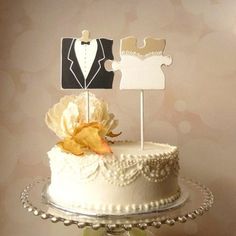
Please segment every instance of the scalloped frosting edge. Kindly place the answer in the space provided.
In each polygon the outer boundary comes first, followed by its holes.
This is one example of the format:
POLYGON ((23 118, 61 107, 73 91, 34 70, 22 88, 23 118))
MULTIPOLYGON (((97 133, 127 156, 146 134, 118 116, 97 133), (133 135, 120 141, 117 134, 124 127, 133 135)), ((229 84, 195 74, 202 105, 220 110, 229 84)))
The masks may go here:
POLYGON ((122 158, 117 159, 114 155, 109 155, 110 158, 102 157, 96 154, 89 154, 84 157, 78 157, 72 154, 65 152, 59 148, 61 147, 55 146, 48 153, 51 168, 57 171, 58 167, 58 158, 62 158, 60 161, 60 165, 67 168, 71 168, 70 172, 74 171, 75 165, 75 161, 80 167, 79 169, 76 169, 76 178, 78 182, 84 182, 93 180, 99 172, 100 172, 106 181, 110 183, 121 187, 129 184, 136 180, 139 176, 143 176, 147 181, 156 182, 160 182, 167 178, 171 172, 176 176, 178 176, 179 169, 178 156, 178 149, 174 147, 173 150, 174 151, 162 153, 158 155, 147 156, 143 155, 132 156, 129 155, 122 158), (80 173, 81 168, 86 169, 86 177, 82 171, 80 173), (133 172, 126 171, 132 166, 133 172), (73 160, 70 164, 70 158, 77 158, 73 160), (121 175, 120 173, 126 173, 121 175))

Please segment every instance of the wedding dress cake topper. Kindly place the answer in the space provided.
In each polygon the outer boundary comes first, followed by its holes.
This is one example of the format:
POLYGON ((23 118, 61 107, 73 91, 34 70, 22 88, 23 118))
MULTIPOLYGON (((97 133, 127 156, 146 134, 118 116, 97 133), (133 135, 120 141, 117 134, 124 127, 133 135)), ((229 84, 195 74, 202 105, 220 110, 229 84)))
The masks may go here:
POLYGON ((148 37, 144 39, 144 47, 137 47, 137 39, 131 36, 126 38, 121 39, 120 52, 121 61, 117 63, 118 62, 113 62, 113 66, 114 70, 118 69, 122 71, 122 76, 120 84, 120 89, 136 89, 140 90, 163 89, 165 88, 165 77, 161 67, 164 65, 170 65, 172 61, 171 56, 164 56, 163 53, 166 43, 165 39, 160 39, 148 37))
POLYGON ((148 37, 144 39, 144 47, 137 47, 137 40, 134 36, 130 36, 125 38, 121 39, 120 44, 120 62, 113 61, 112 66, 113 70, 120 70, 122 75, 120 85, 120 89, 140 90, 140 145, 142 151, 144 148, 144 90, 160 90, 165 88, 165 78, 164 74, 162 70, 162 65, 169 65, 173 62, 170 56, 164 56, 163 53, 166 43, 165 39, 160 39, 156 38, 148 37))
POLYGON ((106 70, 104 64, 106 60, 113 60, 112 48, 113 40, 108 39, 104 38, 92 39, 89 38, 90 34, 88 30, 83 30, 81 38, 62 38, 61 57, 61 72, 61 85, 62 89, 100 89, 104 88, 108 89, 112 87, 114 72, 106 70))

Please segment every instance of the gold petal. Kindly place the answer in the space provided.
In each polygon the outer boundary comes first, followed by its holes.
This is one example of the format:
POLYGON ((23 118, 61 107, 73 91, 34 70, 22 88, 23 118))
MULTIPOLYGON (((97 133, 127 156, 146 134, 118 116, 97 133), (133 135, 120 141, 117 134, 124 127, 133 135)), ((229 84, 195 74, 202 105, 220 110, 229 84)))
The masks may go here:
POLYGON ((83 149, 81 147, 74 139, 70 138, 67 138, 63 141, 58 143, 58 145, 66 151, 67 151, 75 155, 83 155, 84 153, 83 149))
POLYGON ((106 136, 114 138, 112 137, 116 137, 122 134, 122 132, 117 133, 113 133, 111 130, 106 136))
POLYGON ((85 146, 89 149, 98 154, 112 153, 110 152, 112 152, 108 144, 105 139, 104 139, 100 136, 100 132, 102 132, 103 128, 101 125, 95 122, 91 122, 93 123, 84 124, 78 129, 76 134, 74 137, 77 143, 82 144, 80 145, 85 146))

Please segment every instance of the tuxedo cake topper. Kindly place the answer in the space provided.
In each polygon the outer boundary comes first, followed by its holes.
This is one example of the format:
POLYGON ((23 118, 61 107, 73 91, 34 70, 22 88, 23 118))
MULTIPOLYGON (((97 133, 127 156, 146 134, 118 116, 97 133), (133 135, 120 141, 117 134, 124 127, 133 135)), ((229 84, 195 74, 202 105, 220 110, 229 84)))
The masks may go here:
POLYGON ((108 39, 104 38, 91 39, 89 38, 90 34, 88 30, 83 30, 81 38, 62 38, 61 55, 61 85, 62 89, 108 89, 112 88, 114 72, 106 70, 104 64, 106 60, 113 60, 112 48, 113 40, 108 39))

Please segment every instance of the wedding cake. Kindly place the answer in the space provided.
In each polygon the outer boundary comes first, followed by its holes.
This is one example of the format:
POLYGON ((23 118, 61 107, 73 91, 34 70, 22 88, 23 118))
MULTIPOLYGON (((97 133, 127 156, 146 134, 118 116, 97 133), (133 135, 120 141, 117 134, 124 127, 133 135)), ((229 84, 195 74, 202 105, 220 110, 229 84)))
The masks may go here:
POLYGON ((143 129, 144 124, 143 101, 144 90, 161 90, 165 88, 165 78, 161 65, 170 65, 172 61, 171 56, 163 56, 166 40, 148 37, 144 39, 144 47, 138 47, 137 39, 131 36, 120 40, 120 62, 112 61, 112 71, 120 70, 122 75, 119 89, 140 90, 141 132, 141 142, 121 141, 112 140, 121 134, 113 132, 118 123, 113 113, 109 113, 107 104, 88 91, 87 89, 112 88, 114 72, 106 70, 105 61, 114 59, 112 51, 113 40, 103 38, 89 39, 90 31, 84 30, 81 38, 66 38, 62 39, 61 56, 61 75, 62 89, 86 89, 79 95, 65 96, 49 110, 46 116, 46 122, 48 126, 61 139, 48 153, 51 172, 51 181, 47 191, 49 201, 59 207, 70 211, 91 214, 130 214, 157 210, 168 206, 179 198, 181 193, 178 181, 179 164, 177 147, 153 142, 144 142, 143 129))
POLYGON ((55 205, 59 207, 73 212, 77 212, 89 214, 129 214, 157 210, 169 204, 173 204, 179 197, 181 193, 178 183, 179 161, 177 147, 166 144, 162 144, 151 142, 145 142, 142 150, 139 142, 123 141, 114 141, 113 138, 117 137, 120 133, 116 134, 113 130, 117 127, 118 122, 113 114, 108 112, 108 105, 93 94, 89 93, 90 108, 89 117, 86 117, 86 94, 82 93, 78 95, 65 96, 56 104, 50 109, 46 115, 46 122, 48 126, 61 140, 48 153, 51 172, 51 181, 47 191, 50 201, 55 205))

